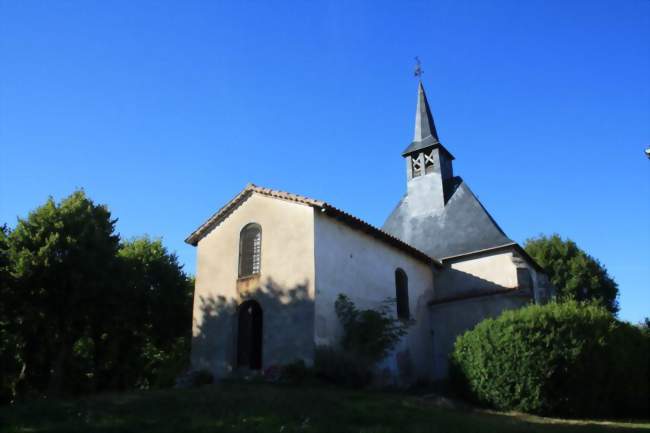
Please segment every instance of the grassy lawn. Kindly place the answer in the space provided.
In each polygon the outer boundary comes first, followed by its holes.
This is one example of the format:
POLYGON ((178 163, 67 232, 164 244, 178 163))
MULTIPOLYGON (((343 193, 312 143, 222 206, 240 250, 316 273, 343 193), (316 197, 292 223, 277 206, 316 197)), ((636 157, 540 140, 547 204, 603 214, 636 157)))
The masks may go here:
POLYGON ((51 401, 41 400, 0 408, 0 432, 235 432, 441 432, 445 433, 460 432, 617 432, 650 431, 650 423, 637 423, 557 420, 523 415, 494 413, 486 411, 463 411, 439 408, 423 398, 395 393, 345 390, 328 387, 297 387, 275 385, 228 383, 186 390, 173 390, 108 394, 75 400, 51 401))

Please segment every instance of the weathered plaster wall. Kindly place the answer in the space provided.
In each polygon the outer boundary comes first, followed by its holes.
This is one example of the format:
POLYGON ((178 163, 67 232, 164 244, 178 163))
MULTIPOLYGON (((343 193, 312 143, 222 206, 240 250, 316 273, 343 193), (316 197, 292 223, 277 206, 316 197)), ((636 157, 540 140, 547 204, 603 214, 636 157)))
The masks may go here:
POLYGON ((418 377, 428 377, 431 371, 431 342, 427 303, 433 296, 433 273, 428 265, 395 248, 322 214, 315 213, 316 312, 315 340, 318 345, 336 344, 341 332, 340 324, 334 310, 334 303, 339 293, 346 293, 359 308, 375 308, 387 298, 395 298, 395 271, 398 267, 403 269, 408 276, 410 313, 415 320, 407 335, 396 349, 380 367, 387 373, 391 372, 394 377, 408 383, 418 377))
POLYGON ((495 295, 469 299, 465 300, 433 305, 430 308, 431 327, 433 331, 433 356, 432 360, 433 368, 433 375, 435 380, 447 379, 449 366, 448 357, 452 351, 457 336, 472 328, 481 321, 487 318, 495 317, 505 310, 519 308, 530 302, 530 297, 524 293, 517 291, 511 294, 495 295))
POLYGON ((443 260, 444 264, 449 267, 436 276, 436 299, 443 299, 453 296, 487 292, 505 289, 520 289, 532 295, 536 302, 546 302, 552 294, 552 288, 545 274, 537 270, 533 263, 519 253, 515 247, 511 247, 443 260))
POLYGON ((192 358, 193 368, 209 368, 216 376, 222 376, 232 370, 236 361, 236 345, 237 325, 236 308, 244 299, 256 299, 263 308, 262 368, 270 365, 287 363, 301 357, 310 363, 313 358, 313 329, 315 281, 314 260, 314 213, 312 207, 268 197, 254 193, 239 206, 197 244, 197 269, 194 302, 194 312, 192 358), (261 254, 261 271, 260 276, 238 281, 239 236, 242 228, 251 221, 260 224, 262 231, 261 254))
POLYGON ((513 260, 513 251, 502 251, 497 253, 488 252, 472 256, 468 258, 460 258, 444 262, 450 267, 438 275, 436 281, 436 298, 440 299, 460 295, 518 287, 517 266, 513 260))
POLYGON ((434 366, 435 379, 444 379, 448 373, 448 357, 452 350, 457 336, 472 328, 484 319, 498 316, 502 311, 521 307, 531 302, 543 303, 547 301, 552 289, 545 275, 539 271, 513 247, 445 260, 446 269, 436 273, 436 301, 446 300, 469 295, 474 296, 511 288, 512 293, 476 297, 435 304, 430 308, 431 314, 430 318, 433 330, 434 366))

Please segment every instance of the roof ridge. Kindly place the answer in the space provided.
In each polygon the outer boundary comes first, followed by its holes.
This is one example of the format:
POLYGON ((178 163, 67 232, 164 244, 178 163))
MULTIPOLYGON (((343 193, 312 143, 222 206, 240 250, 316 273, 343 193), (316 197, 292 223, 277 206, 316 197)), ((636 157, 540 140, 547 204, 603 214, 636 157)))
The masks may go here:
POLYGON ((398 238, 367 222, 324 201, 285 191, 259 186, 252 183, 248 183, 245 188, 217 211, 185 239, 186 243, 196 246, 199 240, 213 228, 216 223, 242 199, 250 192, 256 192, 268 196, 284 200, 300 203, 324 210, 326 213, 330 212, 332 217, 338 217, 344 220, 350 225, 355 224, 372 232, 379 238, 394 246, 403 250, 420 259, 439 266, 443 266, 440 261, 430 256, 398 238))

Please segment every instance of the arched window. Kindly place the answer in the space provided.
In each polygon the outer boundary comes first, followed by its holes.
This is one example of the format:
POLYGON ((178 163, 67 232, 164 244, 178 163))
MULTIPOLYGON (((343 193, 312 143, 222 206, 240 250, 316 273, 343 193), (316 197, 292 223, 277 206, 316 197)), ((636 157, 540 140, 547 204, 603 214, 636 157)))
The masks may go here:
POLYGON ((406 274, 402 269, 398 268, 395 272, 396 299, 397 315, 399 319, 409 319, 410 317, 409 305, 408 288, 408 278, 406 274))
POLYGON ((239 277, 244 277, 259 274, 260 272, 261 260, 261 227, 257 224, 252 223, 247 225, 241 230, 240 237, 239 264, 239 277))

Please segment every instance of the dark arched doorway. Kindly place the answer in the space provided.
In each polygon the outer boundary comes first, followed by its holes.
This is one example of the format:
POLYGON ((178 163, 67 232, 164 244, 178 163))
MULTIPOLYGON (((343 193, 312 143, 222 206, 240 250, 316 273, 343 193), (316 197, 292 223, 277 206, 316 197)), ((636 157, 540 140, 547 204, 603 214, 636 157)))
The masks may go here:
POLYGON ((238 316, 237 360, 237 366, 252 369, 261 369, 262 349, 263 315, 262 309, 258 302, 251 300, 243 302, 239 307, 238 316))

